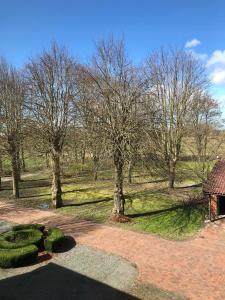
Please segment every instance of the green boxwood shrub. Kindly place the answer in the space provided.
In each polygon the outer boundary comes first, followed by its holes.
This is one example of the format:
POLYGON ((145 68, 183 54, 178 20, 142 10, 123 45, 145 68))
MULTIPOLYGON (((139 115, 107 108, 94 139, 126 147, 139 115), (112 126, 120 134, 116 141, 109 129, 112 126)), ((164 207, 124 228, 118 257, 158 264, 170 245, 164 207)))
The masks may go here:
POLYGON ((64 234, 62 230, 58 228, 50 228, 48 231, 48 235, 46 239, 44 240, 44 244, 45 250, 49 252, 53 252, 57 251, 57 250, 63 241, 64 237, 64 234))
POLYGON ((63 231, 58 228, 51 228, 46 231, 44 225, 38 224, 27 224, 23 225, 18 225, 14 226, 12 231, 9 231, 0 235, 0 267, 5 268, 24 266, 25 265, 31 263, 36 259, 38 255, 38 251, 44 247, 46 251, 51 252, 56 252, 63 241, 64 237, 63 231))
POLYGON ((0 249, 0 267, 3 268, 19 267, 22 266, 29 264, 35 261, 37 257, 38 253, 38 248, 34 245, 28 245, 30 246, 23 247, 16 249, 0 249))
POLYGON ((27 230, 10 231, 5 233, 0 236, 0 249, 17 249, 25 246, 32 245, 36 245, 39 249, 42 245, 43 237, 43 233, 38 230, 30 229, 25 229, 27 230))
POLYGON ((16 225, 12 227, 12 230, 15 231, 30 229, 33 229, 38 230, 43 232, 45 228, 45 226, 41 224, 18 224, 20 225, 16 225))

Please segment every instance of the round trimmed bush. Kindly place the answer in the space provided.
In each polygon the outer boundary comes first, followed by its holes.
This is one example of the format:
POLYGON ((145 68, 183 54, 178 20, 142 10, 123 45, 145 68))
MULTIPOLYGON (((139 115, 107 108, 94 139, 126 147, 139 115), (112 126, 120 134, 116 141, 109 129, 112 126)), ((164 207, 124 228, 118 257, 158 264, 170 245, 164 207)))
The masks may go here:
POLYGON ((48 235, 46 239, 44 241, 44 246, 46 251, 51 252, 56 252, 58 248, 59 248, 62 243, 64 238, 64 234, 62 230, 58 228, 50 228, 48 231, 48 235))
POLYGON ((0 267, 3 268, 17 267, 32 263, 36 259, 38 255, 38 251, 44 247, 46 251, 51 252, 56 252, 62 243, 64 238, 64 234, 62 230, 58 228, 51 228, 45 232, 45 226, 41 224, 23 224, 14 226, 12 230, 2 234, 0 234, 0 267))
POLYGON ((43 238, 43 233, 38 230, 32 229, 24 229, 26 230, 10 231, 5 233, 0 236, 0 249, 17 249, 26 246, 31 245, 35 245, 39 248, 41 247, 43 238))
POLYGON ((27 246, 15 249, 0 249, 0 267, 3 268, 20 267, 31 263, 34 262, 37 257, 38 253, 38 248, 34 245, 30 245, 28 246, 27 246))

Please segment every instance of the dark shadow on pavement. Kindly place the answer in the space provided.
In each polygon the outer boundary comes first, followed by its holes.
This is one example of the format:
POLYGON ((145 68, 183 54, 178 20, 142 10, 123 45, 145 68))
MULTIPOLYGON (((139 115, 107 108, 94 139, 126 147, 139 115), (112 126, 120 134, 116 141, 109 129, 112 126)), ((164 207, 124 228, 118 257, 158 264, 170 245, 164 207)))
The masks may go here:
POLYGON ((82 220, 77 219, 70 216, 60 215, 61 214, 56 214, 56 215, 51 217, 51 218, 47 217, 41 218, 35 221, 38 223, 42 223, 49 227, 58 227, 64 230, 65 235, 75 236, 76 239, 76 237, 85 235, 95 230, 101 226, 101 225, 88 221, 82 220))
POLYGON ((71 236, 65 236, 62 244, 55 252, 58 253, 62 253, 70 251, 70 250, 76 246, 76 243, 73 237, 71 236))
POLYGON ((4 279, 0 281, 0 299, 5 300, 69 300, 135 300, 140 299, 100 282, 68 269, 53 263, 49 263, 49 264, 28 273, 4 279))

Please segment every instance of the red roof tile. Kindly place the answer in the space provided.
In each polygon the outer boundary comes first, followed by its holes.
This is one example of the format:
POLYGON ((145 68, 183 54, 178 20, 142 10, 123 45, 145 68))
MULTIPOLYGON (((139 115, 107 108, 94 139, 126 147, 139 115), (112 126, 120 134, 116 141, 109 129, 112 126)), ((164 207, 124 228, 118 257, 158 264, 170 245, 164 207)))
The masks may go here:
POLYGON ((208 177, 206 181, 203 185, 203 191, 204 193, 213 194, 225 194, 225 160, 219 160, 214 166, 208 177))

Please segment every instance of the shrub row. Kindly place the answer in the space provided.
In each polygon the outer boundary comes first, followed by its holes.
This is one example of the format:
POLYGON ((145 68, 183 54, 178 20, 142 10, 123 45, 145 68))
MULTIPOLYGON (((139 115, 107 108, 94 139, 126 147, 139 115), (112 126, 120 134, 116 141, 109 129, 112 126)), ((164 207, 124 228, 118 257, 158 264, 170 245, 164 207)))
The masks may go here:
POLYGON ((12 231, 7 232, 0 235, 0 267, 5 268, 22 266, 28 264, 32 262, 36 259, 38 254, 38 250, 43 247, 43 240, 45 250, 49 252, 56 252, 58 248, 61 244, 64 238, 64 235, 62 230, 58 228, 50 228, 47 233, 47 236, 44 240, 44 234, 47 232, 44 232, 45 227, 40 224, 27 224, 23 225, 18 225, 14 226, 12 231))
POLYGON ((38 248, 34 245, 31 245, 20 248, 14 249, 0 249, 0 267, 5 268, 18 267, 26 265, 32 263, 36 258, 38 254, 38 248))
POLYGON ((25 229, 27 230, 10 231, 5 233, 0 236, 0 249, 16 249, 30 245, 35 245, 39 248, 41 247, 42 243, 42 241, 43 233, 38 230, 32 229, 25 229))

